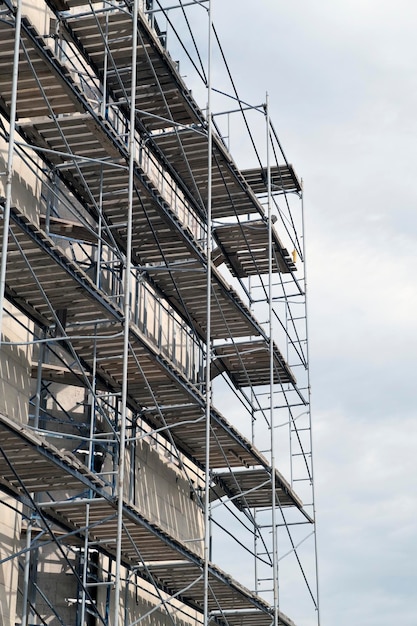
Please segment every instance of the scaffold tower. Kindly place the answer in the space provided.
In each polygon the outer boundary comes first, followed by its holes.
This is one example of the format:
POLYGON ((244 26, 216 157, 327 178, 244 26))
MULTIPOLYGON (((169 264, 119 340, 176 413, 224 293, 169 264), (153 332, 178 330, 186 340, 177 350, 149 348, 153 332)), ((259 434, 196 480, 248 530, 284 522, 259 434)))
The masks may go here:
POLYGON ((222 15, 214 0, 32 0, 0 0, 0 490, 0 614, 3 626, 295 626, 319 626, 317 557, 310 399, 303 194, 302 184, 283 150, 272 120, 268 94, 261 94, 259 106, 240 99, 216 26, 222 15), (215 84, 221 70, 229 82, 215 84))

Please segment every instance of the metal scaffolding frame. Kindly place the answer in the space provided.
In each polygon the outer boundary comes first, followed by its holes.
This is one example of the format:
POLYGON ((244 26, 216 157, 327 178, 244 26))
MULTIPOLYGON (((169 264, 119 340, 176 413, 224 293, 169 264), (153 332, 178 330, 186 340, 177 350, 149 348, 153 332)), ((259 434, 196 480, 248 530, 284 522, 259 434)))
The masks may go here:
POLYGON ((112 0, 38 0, 48 32, 40 32, 33 22, 34 11, 22 17, 22 1, 0 0, 0 141, 8 148, 1 208, 0 347, 4 355, 26 349, 25 367, 31 380, 28 405, 13 417, 0 410, 0 488, 7 497, 3 506, 19 520, 19 530, 0 566, 13 565, 18 579, 15 622, 26 626, 45 623, 134 626, 142 621, 227 626, 294 626, 290 615, 303 598, 302 620, 319 624, 318 582, 311 425, 302 186, 286 158, 270 118, 269 101, 257 108, 239 100, 232 81, 235 111, 214 113, 211 70, 214 43, 220 44, 213 22, 212 1, 112 0), (156 514, 148 500, 140 455, 146 453, 166 465, 182 491, 181 502, 194 520, 186 532, 156 514), (254 146, 255 166, 240 170, 229 152, 229 130, 222 132, 222 120, 238 114, 254 146), (198 105, 167 48, 173 36, 202 80, 207 99, 205 112, 198 105), (174 17, 179 14, 192 33, 188 12, 199 11, 207 20, 206 68, 193 37, 196 60, 184 42, 174 17), (48 584, 48 573, 65 572, 67 596, 54 597, 48 584), (264 121, 263 157, 247 121, 252 112, 264 121), (229 575, 222 570, 225 539, 232 560, 240 565, 229 575), (9 336, 5 320, 19 328, 18 336, 9 336), (215 406, 226 406, 226 418, 215 406))

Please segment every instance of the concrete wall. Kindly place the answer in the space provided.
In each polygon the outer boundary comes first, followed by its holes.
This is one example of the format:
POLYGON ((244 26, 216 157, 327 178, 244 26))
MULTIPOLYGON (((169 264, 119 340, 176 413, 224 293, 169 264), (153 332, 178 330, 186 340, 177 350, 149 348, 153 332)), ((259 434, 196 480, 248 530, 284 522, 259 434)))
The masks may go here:
MULTIPOLYGON (((58 551, 55 544, 51 543, 31 552, 32 562, 37 564, 37 572, 31 571, 29 586, 29 598, 36 607, 36 611, 46 623, 54 626, 60 623, 57 616, 66 624, 71 625, 76 623, 77 604, 73 601, 77 596, 77 582, 72 569, 78 567, 77 556, 72 549, 62 546, 62 553, 58 551), (36 585, 42 590, 41 594, 36 589, 36 585)), ((20 592, 17 599, 17 615, 16 624, 21 624, 22 608, 22 595, 20 592)), ((41 623, 29 607, 28 612, 28 624, 34 624, 41 623)), ((23 590, 23 575, 21 570, 19 576, 19 587, 23 590)), ((43 537, 47 541, 51 539, 48 533, 43 537)), ((25 539, 25 535, 22 536, 22 544, 25 539)), ((32 538, 36 537, 35 530, 32 538)))
MULTIPOLYGON (((2 343, 0 351, 0 412, 17 422, 27 423, 28 419, 32 349, 31 345, 9 345, 9 342, 24 342, 30 340, 31 325, 13 306, 6 302, 5 307, 10 314, 4 313, 2 321, 2 343)), ((16 205, 25 210, 36 220, 38 204, 37 199, 40 188, 39 181, 16 155, 14 162, 14 168, 12 180, 12 205, 16 205)), ((14 554, 19 547, 21 527, 21 515, 16 512, 17 502, 2 493, 0 508, 0 559, 4 559, 14 554)), ((15 626, 15 609, 17 596, 18 562, 16 557, 0 565, 0 622, 5 626, 15 626)), ((7 144, 0 138, 0 196, 5 197, 6 191, 6 180, 5 175, 7 159, 7 144)))
MULTIPOLYGON (((161 592, 157 596, 150 586, 150 585, 133 575, 126 572, 126 577, 127 583, 123 588, 121 596, 121 602, 118 626, 122 626, 133 623, 141 617, 140 626, 195 626, 195 622, 192 618, 192 613, 191 609, 187 609, 188 615, 181 610, 181 603, 171 600, 169 604, 164 605, 162 600, 167 600, 168 596, 161 592)), ((113 618, 113 606, 111 602, 110 607, 112 610, 110 614, 113 618)))
MULTIPOLYGON (((3 343, 0 350, 0 412, 18 422, 26 423, 28 418, 30 383, 31 346, 13 346, 3 343)), ((15 554, 20 546, 21 516, 16 510, 21 508, 15 500, 1 493, 0 514, 0 560, 8 558, 15 554)), ((0 565, 0 623, 4 626, 15 626, 15 608, 17 595, 18 559, 13 558, 0 565)), ((15 341, 25 341, 28 337, 28 333, 18 322, 8 315, 4 315, 2 337, 4 342, 15 341)), ((7 308, 15 314, 18 319, 23 319, 12 306, 7 303, 7 308)))
POLYGON ((23 0, 22 7, 22 15, 28 17, 37 30, 42 35, 50 34, 50 23, 52 14, 43 0, 23 0))
MULTIPOLYGON (((15 613, 17 593, 18 567, 17 559, 13 559, 4 563, 0 567, 0 623, 3 626, 15 626, 15 613)), ((19 547, 20 529, 20 515, 16 514, 13 508, 17 506, 15 500, 2 494, 2 504, 0 506, 0 560, 8 557, 17 551, 19 547)))
POLYGON ((142 441, 136 447, 136 489, 135 502, 143 514, 151 520, 156 522, 172 536, 182 541, 187 541, 188 547, 199 554, 202 554, 202 543, 201 539, 203 535, 202 513, 194 498, 190 483, 184 473, 168 455, 161 455, 147 443, 142 441))
POLYGON ((3 318, 3 342, 0 352, 0 411, 8 417, 18 422, 27 423, 30 391, 30 377, 32 350, 31 346, 9 345, 9 342, 24 342, 30 340, 30 332, 20 325, 20 321, 27 325, 27 321, 13 306, 6 302, 6 307, 17 319, 5 314, 3 318))
MULTIPOLYGON (((39 200, 41 193, 42 184, 40 180, 16 153, 13 155, 13 168, 11 192, 11 204, 26 212, 35 223, 38 223, 39 215, 39 200)), ((6 178, 5 173, 8 160, 8 151, 7 144, 0 137, 0 197, 6 197, 6 178)), ((36 160, 36 155, 33 153, 32 157, 36 160)), ((3 120, 7 129, 7 123, 3 120)), ((19 141, 19 135, 15 140, 19 141)))

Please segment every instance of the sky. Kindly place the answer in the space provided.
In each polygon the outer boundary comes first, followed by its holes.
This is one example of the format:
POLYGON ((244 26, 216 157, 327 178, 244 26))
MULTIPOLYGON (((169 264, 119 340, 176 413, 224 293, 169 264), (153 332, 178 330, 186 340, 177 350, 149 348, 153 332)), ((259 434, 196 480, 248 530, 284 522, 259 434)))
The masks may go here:
POLYGON ((318 0, 241 2, 223 1, 217 17, 236 25, 227 37, 227 56, 242 97, 252 101, 268 90, 273 122, 290 161, 304 181, 308 270, 310 356, 318 530, 321 626, 360 624, 364 626, 415 625, 417 621, 417 414, 415 398, 417 387, 417 298, 415 274, 417 263, 417 191, 415 180, 417 157, 417 30, 417 6, 414 2, 318 0))
POLYGON ((415 184, 417 157, 417 3, 406 0, 296 0, 287 3, 282 0, 212 0, 213 14, 240 97, 251 103, 263 102, 268 90, 272 120, 289 159, 304 182, 308 269, 309 325, 320 582, 321 626, 417 625, 417 414, 415 398, 417 387, 417 300, 415 270, 417 263, 417 188, 415 184))

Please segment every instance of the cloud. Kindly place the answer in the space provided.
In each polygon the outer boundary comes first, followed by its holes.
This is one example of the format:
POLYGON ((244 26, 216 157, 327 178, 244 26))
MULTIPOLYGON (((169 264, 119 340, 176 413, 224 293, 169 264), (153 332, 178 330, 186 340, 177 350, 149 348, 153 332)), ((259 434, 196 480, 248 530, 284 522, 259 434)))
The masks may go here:
POLYGON ((415 497, 417 482, 415 475, 415 439, 417 435, 417 422, 415 417, 393 416, 381 420, 377 423, 368 421, 366 415, 360 418, 334 413, 319 413, 316 417, 315 439, 320 454, 316 458, 316 467, 319 520, 319 540, 322 590, 325 590, 323 610, 330 623, 338 617, 340 623, 347 623, 360 617, 360 624, 387 626, 401 618, 403 623, 412 624, 415 617, 413 575, 415 552, 415 519, 417 508, 415 497), (404 490, 404 476, 407 476, 408 489, 404 490))

